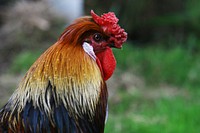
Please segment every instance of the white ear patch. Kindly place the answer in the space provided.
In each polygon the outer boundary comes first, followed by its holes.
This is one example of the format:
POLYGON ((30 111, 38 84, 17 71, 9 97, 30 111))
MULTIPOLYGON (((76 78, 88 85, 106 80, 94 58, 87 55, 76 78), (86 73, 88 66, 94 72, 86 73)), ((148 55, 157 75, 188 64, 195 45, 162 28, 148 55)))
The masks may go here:
POLYGON ((82 46, 83 46, 84 51, 93 59, 96 61, 96 56, 94 52, 93 47, 89 44, 90 43, 84 42, 82 46))

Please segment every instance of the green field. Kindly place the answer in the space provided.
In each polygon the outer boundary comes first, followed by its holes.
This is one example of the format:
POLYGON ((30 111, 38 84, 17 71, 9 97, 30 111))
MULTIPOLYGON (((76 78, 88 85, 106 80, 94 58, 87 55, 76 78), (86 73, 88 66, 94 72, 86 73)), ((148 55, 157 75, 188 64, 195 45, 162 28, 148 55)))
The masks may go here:
POLYGON ((120 101, 116 102, 110 101, 110 113, 108 121, 106 127, 106 133, 114 132, 119 133, 123 132, 126 133, 166 133, 198 133, 200 130, 199 122, 200 124, 200 99, 199 97, 200 91, 195 92, 195 90, 188 90, 187 94, 181 96, 177 94, 173 96, 148 96, 148 94, 144 88, 141 93, 139 89, 139 94, 136 94, 124 91, 118 92, 118 94, 120 101))
POLYGON ((111 97, 109 101, 109 117, 106 126, 106 133, 114 132, 115 133, 190 133, 200 133, 200 78, 198 73, 200 70, 199 59, 200 55, 191 53, 186 49, 180 47, 176 47, 172 49, 164 50, 164 48, 153 47, 149 48, 140 48, 125 46, 122 51, 115 51, 120 71, 117 76, 119 76, 125 71, 129 71, 129 74, 137 75, 144 80, 142 85, 137 85, 137 81, 133 81, 137 86, 120 86, 114 96, 111 97))

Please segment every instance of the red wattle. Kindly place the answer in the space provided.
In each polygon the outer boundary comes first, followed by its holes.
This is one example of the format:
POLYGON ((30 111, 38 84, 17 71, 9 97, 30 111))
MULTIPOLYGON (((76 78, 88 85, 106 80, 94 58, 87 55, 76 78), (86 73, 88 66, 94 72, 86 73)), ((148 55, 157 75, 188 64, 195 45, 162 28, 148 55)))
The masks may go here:
POLYGON ((111 48, 107 48, 107 49, 101 52, 97 53, 96 52, 97 60, 97 64, 98 64, 101 71, 103 75, 104 79, 104 80, 108 80, 112 75, 115 69, 116 65, 116 61, 111 48))

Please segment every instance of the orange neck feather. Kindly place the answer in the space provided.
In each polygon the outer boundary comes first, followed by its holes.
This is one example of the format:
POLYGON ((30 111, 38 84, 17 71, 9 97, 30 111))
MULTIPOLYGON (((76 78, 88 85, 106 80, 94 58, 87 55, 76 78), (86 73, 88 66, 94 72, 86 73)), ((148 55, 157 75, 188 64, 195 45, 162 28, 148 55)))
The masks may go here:
POLYGON ((79 82, 83 83, 84 81, 90 77, 93 77, 93 71, 99 72, 96 62, 86 54, 81 45, 65 44, 58 42, 55 44, 46 51, 33 65, 30 69, 28 73, 28 75, 32 76, 32 79, 36 80, 40 79, 41 81, 49 79, 53 84, 57 79, 71 78, 69 77, 73 77, 72 78, 76 77, 79 82))

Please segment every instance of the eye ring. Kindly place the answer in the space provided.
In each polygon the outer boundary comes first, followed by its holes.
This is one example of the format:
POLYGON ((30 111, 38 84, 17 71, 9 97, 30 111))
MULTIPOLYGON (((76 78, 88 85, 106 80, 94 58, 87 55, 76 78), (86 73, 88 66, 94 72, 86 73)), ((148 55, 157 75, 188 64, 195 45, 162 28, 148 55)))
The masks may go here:
POLYGON ((93 37, 93 39, 97 42, 101 41, 103 37, 100 33, 95 33, 93 37))

